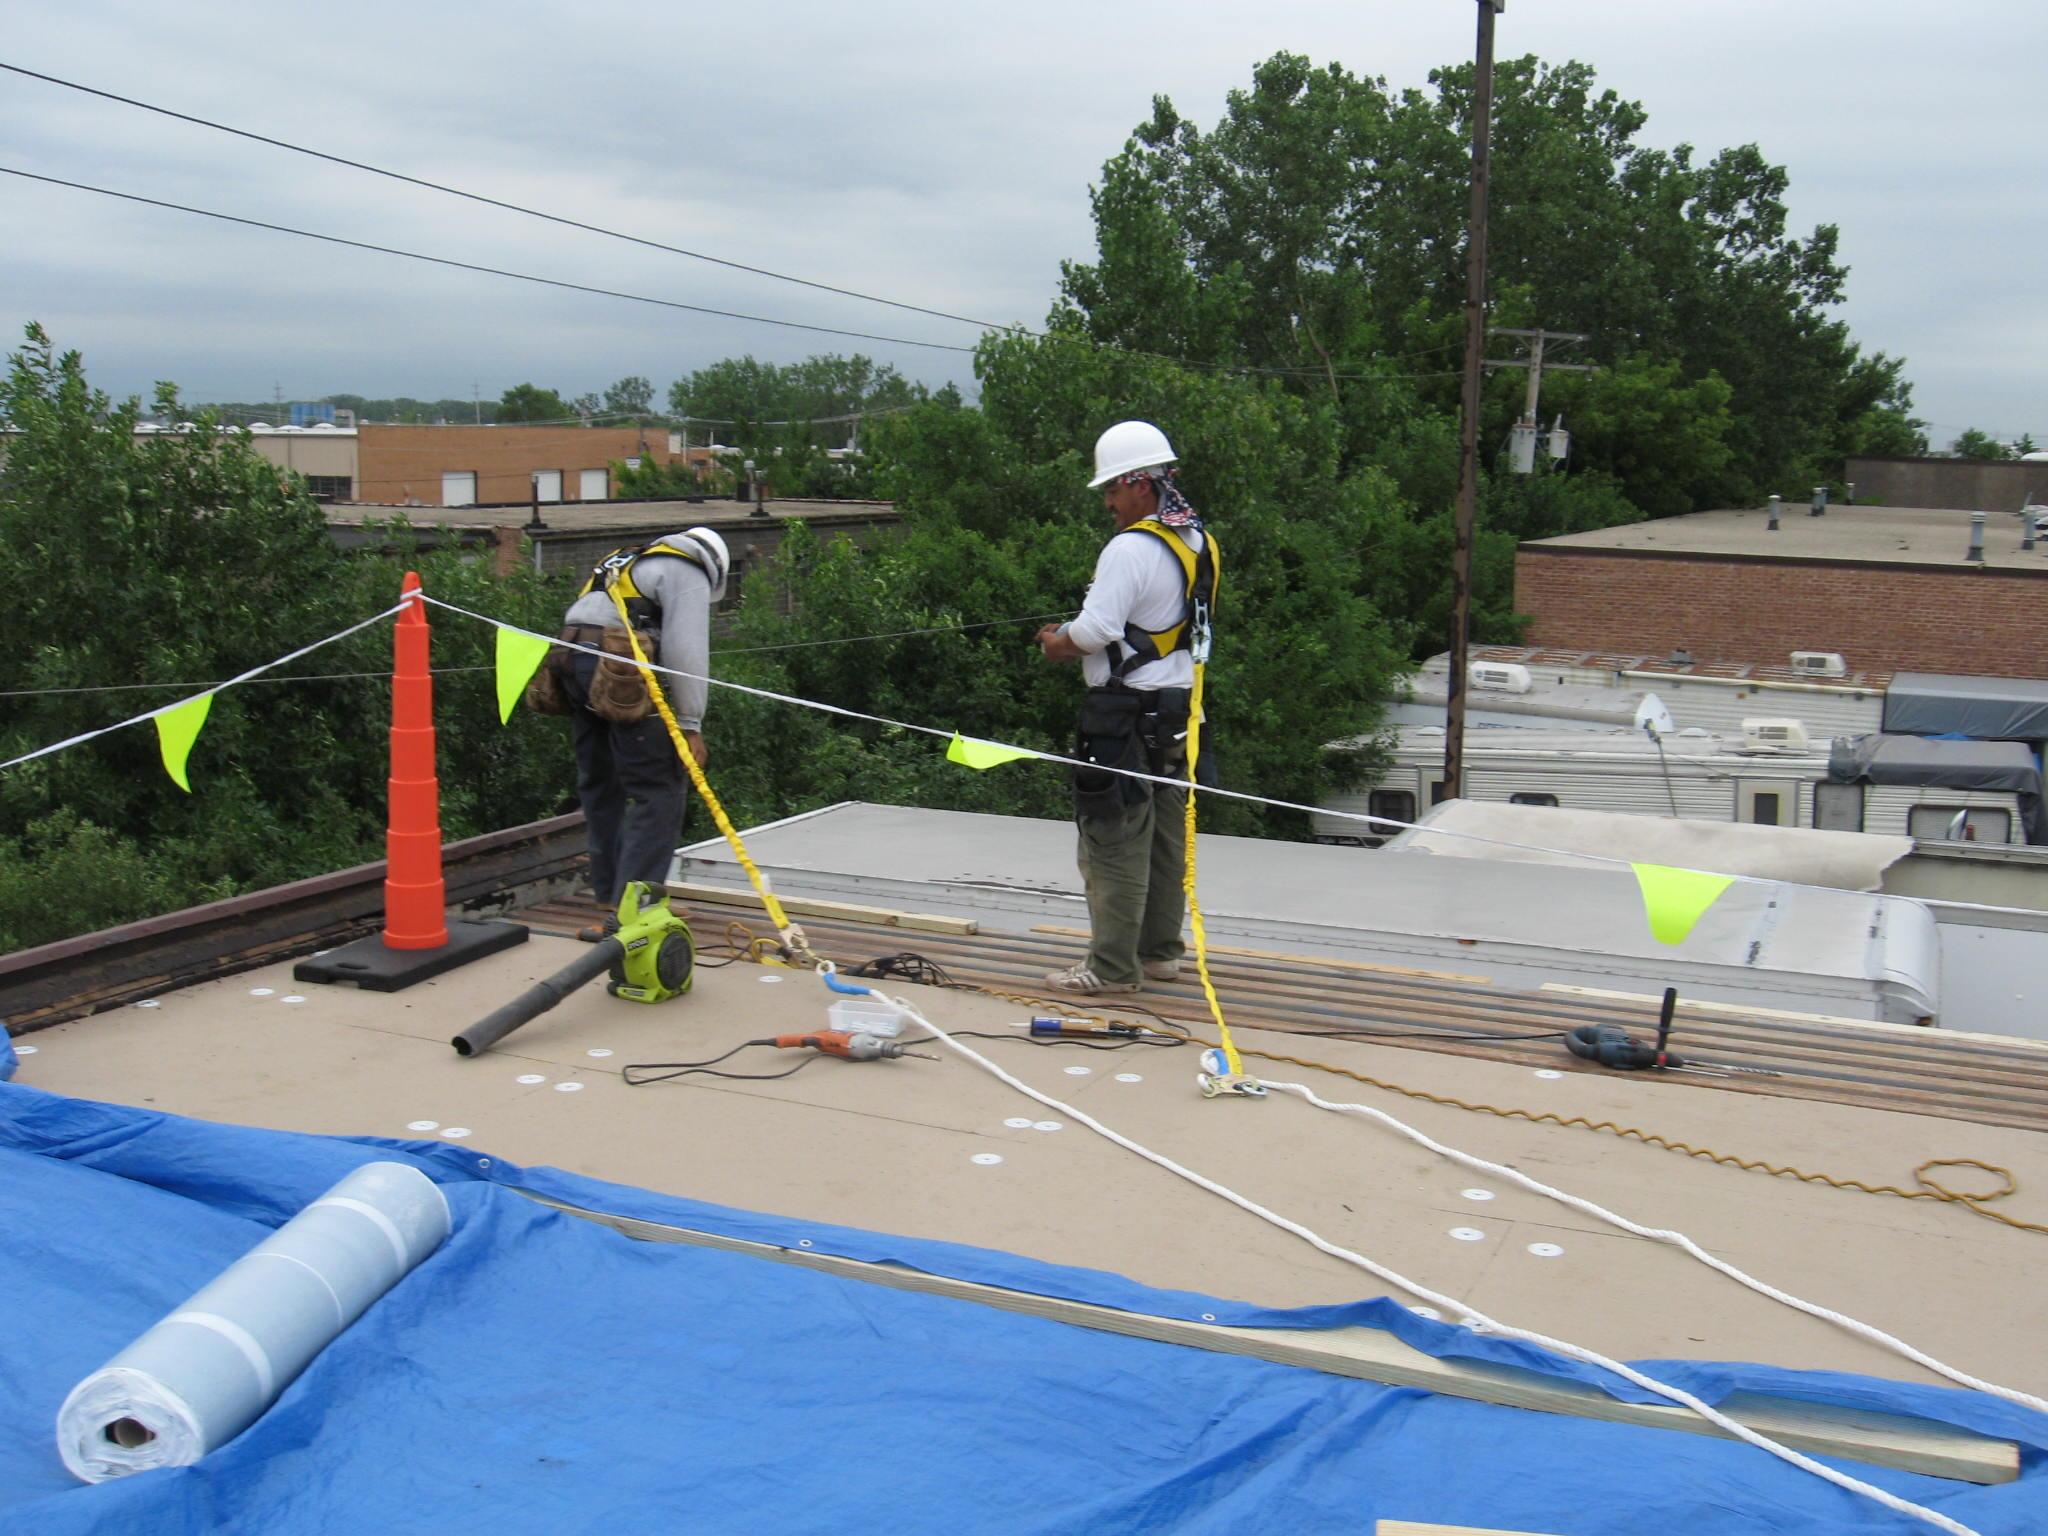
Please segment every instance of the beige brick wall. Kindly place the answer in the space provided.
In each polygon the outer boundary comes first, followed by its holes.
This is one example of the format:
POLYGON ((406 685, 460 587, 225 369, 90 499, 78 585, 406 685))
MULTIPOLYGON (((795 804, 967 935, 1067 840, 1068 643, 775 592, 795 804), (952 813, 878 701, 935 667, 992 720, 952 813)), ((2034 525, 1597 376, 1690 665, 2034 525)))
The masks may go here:
POLYGON ((1838 651, 1853 670, 1905 670, 2015 677, 2048 676, 2048 573, 1992 569, 1937 569, 1885 563, 1805 562, 1757 558, 1645 556, 1624 552, 1525 546, 1517 553, 1515 610, 1530 617, 1527 643, 1653 654, 1686 649, 1695 659, 1784 664, 1793 650, 1838 651))
MULTIPOLYGON (((554 469, 562 473, 563 500, 578 500, 579 472, 637 456, 662 461, 669 459, 667 430, 662 428, 364 425, 359 430, 357 499, 369 502, 441 506, 443 473, 470 472, 477 474, 477 504, 521 504, 530 500, 533 471, 554 469)), ((617 493, 608 478, 608 495, 617 493)))

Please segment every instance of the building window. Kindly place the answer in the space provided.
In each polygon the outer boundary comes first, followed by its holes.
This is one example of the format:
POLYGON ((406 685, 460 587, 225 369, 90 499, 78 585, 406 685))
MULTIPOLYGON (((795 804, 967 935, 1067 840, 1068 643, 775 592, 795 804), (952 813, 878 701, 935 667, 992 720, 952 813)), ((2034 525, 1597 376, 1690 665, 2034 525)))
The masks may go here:
POLYGON ((1552 807, 1557 807, 1559 803, 1556 795, 1533 792, 1511 793, 1510 804, 1552 807))
POLYGON ((1753 795, 1751 821, 1756 825, 1776 826, 1781 824, 1781 796, 1777 792, 1759 791, 1753 795))
POLYGON ((304 477, 308 492, 317 501, 347 501, 352 499, 352 478, 348 476, 328 476, 308 475, 304 477))
MULTIPOLYGON (((1404 823, 1414 823, 1416 807, 1415 795, 1410 791, 1375 790, 1370 792, 1368 799, 1368 811, 1370 815, 1404 823)), ((1381 837, 1391 836, 1400 829, 1377 824, 1371 830, 1374 835, 1381 837)))
POLYGON ((602 501, 608 499, 608 470, 600 468, 579 470, 579 500, 585 502, 602 501))
POLYGON ((1912 838, 1929 841, 1954 841, 2004 844, 2010 842, 2011 816, 2006 810, 1952 806, 1918 805, 1909 811, 1907 831, 1912 838))
POLYGON ((452 507, 475 505, 477 496, 477 477, 475 472, 450 472, 444 471, 441 476, 441 506, 452 507))

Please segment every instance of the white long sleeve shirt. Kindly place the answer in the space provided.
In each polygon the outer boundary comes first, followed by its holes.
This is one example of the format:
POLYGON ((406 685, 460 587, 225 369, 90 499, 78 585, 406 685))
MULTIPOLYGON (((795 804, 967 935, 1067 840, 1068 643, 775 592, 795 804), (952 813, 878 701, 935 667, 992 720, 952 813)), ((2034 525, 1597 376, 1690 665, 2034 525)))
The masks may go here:
MULTIPOLYGON (((656 665, 691 674, 689 678, 661 675, 660 681, 681 730, 700 730, 707 702, 709 666, 710 581, 705 571, 693 562, 674 556, 654 555, 633 562, 632 581, 641 594, 661 608, 662 621, 656 665)), ((564 617, 567 624, 610 626, 618 624, 618 612, 610 596, 599 588, 575 600, 564 617)))
MULTIPOLYGON (((1088 687, 1102 687, 1111 681, 1110 643, 1122 640, 1127 623, 1156 634, 1179 622, 1186 603, 1186 580, 1182 565, 1164 543, 1152 533, 1126 531, 1109 539, 1101 551, 1081 613, 1065 626, 1066 633, 1083 652, 1083 675, 1088 687)), ((1195 669, 1190 651, 1180 650, 1128 670, 1122 680, 1129 687, 1150 690, 1191 687, 1195 669)), ((1190 548, 1199 554, 1205 541, 1200 531, 1188 530, 1185 535, 1190 548)))

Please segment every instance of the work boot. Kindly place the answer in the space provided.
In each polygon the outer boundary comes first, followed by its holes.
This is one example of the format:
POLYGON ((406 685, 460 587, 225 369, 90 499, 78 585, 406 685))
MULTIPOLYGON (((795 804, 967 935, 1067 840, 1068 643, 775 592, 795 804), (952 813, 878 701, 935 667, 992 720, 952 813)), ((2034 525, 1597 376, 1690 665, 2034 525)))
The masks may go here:
POLYGON ((1173 981, 1179 977, 1181 967, 1178 958, 1167 958, 1163 959, 1147 959, 1142 962, 1143 975, 1148 979, 1162 981, 1173 981))
POLYGON ((1116 982, 1103 980, 1082 960, 1063 970, 1048 973, 1044 979, 1047 985, 1060 990, 1089 995, 1138 993, 1142 988, 1141 982, 1116 982))

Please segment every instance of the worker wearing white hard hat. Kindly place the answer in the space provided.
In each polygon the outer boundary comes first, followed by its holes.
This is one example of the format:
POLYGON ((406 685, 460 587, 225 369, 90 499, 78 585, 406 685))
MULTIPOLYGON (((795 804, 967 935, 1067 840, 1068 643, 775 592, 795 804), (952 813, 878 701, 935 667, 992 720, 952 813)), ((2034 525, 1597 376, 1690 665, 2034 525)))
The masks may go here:
POLYGON ((1086 958, 1045 978, 1052 987, 1089 995, 1141 991, 1144 981, 1175 978, 1184 949, 1185 791, 1126 776, 1130 771, 1174 779, 1186 775, 1186 739, 1197 642, 1206 644, 1208 615, 1220 583, 1220 555, 1215 541, 1174 480, 1175 453, 1163 430, 1148 421, 1129 420, 1112 425, 1097 441, 1091 489, 1100 489, 1114 529, 1100 553, 1081 613, 1066 625, 1043 627, 1036 639, 1050 662, 1080 662, 1088 689, 1080 713, 1075 756, 1088 765, 1074 774, 1079 863, 1090 912, 1091 945, 1086 958))
MULTIPOLYGON (((692 756, 701 768, 708 758, 702 727, 708 692, 710 615, 727 590, 732 557, 723 537, 710 527, 697 526, 612 553, 600 561, 565 614, 562 638, 586 650, 554 650, 545 668, 563 713, 569 714, 577 764, 577 788, 588 826, 591 892, 601 904, 614 907, 628 882, 667 880, 682 833, 688 776, 631 653, 614 595, 622 599, 648 658, 663 669, 660 684, 692 756), (610 653, 603 661, 588 653, 592 648, 610 653)), ((548 688, 529 689, 529 701, 538 705, 548 688)))

